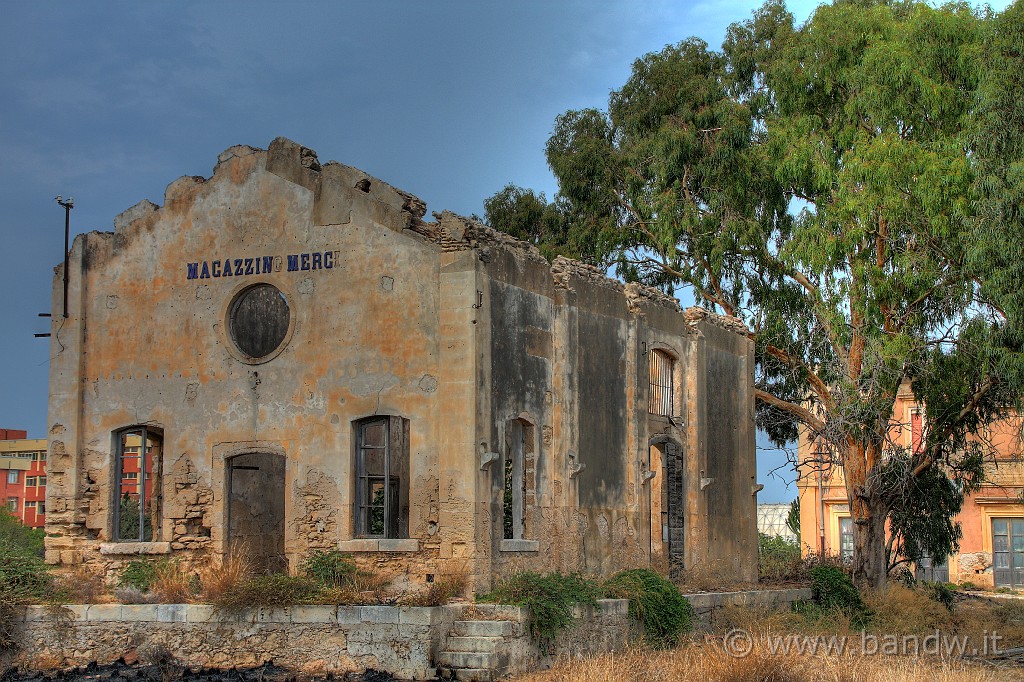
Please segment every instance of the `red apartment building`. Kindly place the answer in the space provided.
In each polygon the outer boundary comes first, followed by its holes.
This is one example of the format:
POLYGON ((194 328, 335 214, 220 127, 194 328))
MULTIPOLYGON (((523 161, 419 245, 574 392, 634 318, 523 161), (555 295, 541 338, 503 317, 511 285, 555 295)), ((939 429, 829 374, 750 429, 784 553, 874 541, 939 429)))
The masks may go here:
POLYGON ((46 505, 46 461, 47 439, 27 439, 27 432, 22 430, 0 429, 0 501, 25 524, 34 527, 42 527, 45 523, 46 505))

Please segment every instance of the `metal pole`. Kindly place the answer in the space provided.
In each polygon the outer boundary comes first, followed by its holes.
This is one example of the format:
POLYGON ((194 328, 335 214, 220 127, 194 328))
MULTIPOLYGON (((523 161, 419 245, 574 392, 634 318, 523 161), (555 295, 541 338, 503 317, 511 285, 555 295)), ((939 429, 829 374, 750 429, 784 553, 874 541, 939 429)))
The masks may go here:
POLYGON ((60 194, 56 198, 57 203, 65 209, 65 227, 63 283, 63 317, 68 319, 68 301, 69 279, 69 242, 70 220, 70 210, 74 207, 74 202, 73 198, 69 198, 65 201, 60 194))

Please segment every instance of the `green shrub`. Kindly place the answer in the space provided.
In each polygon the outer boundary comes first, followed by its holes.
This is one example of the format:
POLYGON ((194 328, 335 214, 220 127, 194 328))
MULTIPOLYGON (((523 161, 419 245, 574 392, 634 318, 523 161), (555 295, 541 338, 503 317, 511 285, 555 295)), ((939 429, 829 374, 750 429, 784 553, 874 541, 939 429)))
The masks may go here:
POLYGON ((870 614, 857 589, 848 575, 842 570, 833 566, 819 565, 810 570, 814 603, 824 612, 835 611, 841 612, 848 616, 855 627, 863 627, 869 618, 870 614))
POLYGON ((764 581, 798 580, 803 572, 803 562, 799 545, 782 537, 759 534, 759 578, 764 581))
POLYGON ((258 606, 280 607, 316 603, 323 592, 323 587, 315 580, 305 577, 298 577, 279 574, 270 574, 251 577, 232 586, 219 596, 214 605, 229 609, 234 609, 258 606))
POLYGON ((349 587, 353 585, 358 569, 351 557, 337 550, 315 550, 307 556, 302 565, 301 570, 304 575, 325 586, 332 587, 349 587))
POLYGON ((955 589, 951 588, 949 584, 940 582, 924 582, 922 584, 927 595, 931 599, 945 606, 949 612, 953 612, 955 608, 955 589))
POLYGON ((62 600, 62 595, 48 566, 29 543, 19 542, 17 537, 4 536, 0 538, 0 651, 13 646, 15 606, 23 604, 54 603, 62 600))
POLYGON ((571 626, 574 620, 573 610, 576 605, 594 605, 601 592, 596 582, 577 573, 563 574, 559 572, 544 574, 527 571, 513 573, 499 582, 494 591, 479 597, 479 601, 524 606, 530 609, 529 629, 531 634, 544 651, 550 651, 556 637, 561 631, 571 626))
POLYGON ((693 606, 684 598, 675 585, 660 575, 648 569, 631 569, 616 574, 604 584, 606 596, 629 599, 629 615, 643 625, 646 643, 657 648, 668 648, 676 645, 683 634, 691 630, 694 618, 693 606))
POLYGON ((33 528, 22 523, 18 517, 12 514, 6 506, 1 506, 0 511, 0 543, 24 553, 42 557, 44 552, 44 543, 45 531, 41 528, 33 528))
POLYGON ((161 569, 161 564, 166 563, 166 560, 157 560, 135 559, 127 562, 123 565, 119 575, 118 582, 120 586, 130 587, 144 593, 150 591, 161 569))
POLYGON ((11 604, 23 604, 38 603, 50 600, 55 596, 55 581, 50 569, 37 554, 21 546, 13 545, 5 540, 0 540, 0 603, 11 604))

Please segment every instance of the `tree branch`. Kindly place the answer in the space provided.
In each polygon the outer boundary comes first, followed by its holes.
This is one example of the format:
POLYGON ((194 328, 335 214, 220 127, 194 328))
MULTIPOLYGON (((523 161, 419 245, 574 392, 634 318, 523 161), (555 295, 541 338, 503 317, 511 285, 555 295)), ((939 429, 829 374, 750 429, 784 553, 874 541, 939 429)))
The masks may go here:
POLYGON ((806 408, 800 405, 783 400, 763 390, 755 388, 754 391, 756 398, 791 414, 799 419, 814 431, 820 432, 825 430, 825 424, 819 418, 806 408))

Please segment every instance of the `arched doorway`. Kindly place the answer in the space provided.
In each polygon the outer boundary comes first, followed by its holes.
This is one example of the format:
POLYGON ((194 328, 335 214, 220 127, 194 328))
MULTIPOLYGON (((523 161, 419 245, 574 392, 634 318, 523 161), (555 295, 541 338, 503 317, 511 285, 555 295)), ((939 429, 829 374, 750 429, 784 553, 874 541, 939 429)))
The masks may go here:
POLYGON ((235 455, 227 460, 228 536, 228 552, 243 552, 258 573, 287 572, 288 565, 284 544, 285 516, 285 460, 283 456, 262 452, 235 455))
POLYGON ((649 461, 648 468, 651 473, 650 500, 651 562, 653 569, 666 570, 671 574, 683 569, 684 548, 685 488, 682 448, 680 443, 668 436, 659 435, 649 441, 649 461))

